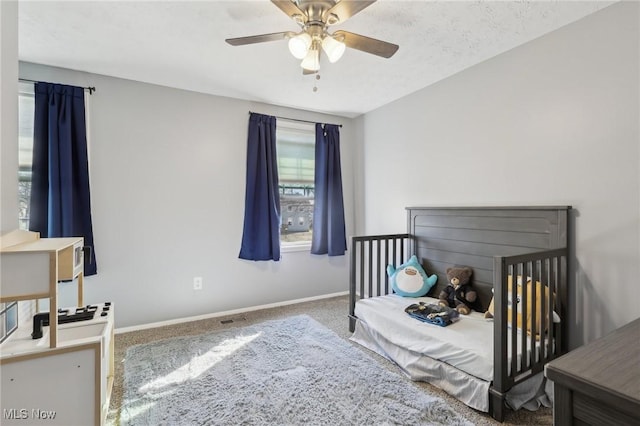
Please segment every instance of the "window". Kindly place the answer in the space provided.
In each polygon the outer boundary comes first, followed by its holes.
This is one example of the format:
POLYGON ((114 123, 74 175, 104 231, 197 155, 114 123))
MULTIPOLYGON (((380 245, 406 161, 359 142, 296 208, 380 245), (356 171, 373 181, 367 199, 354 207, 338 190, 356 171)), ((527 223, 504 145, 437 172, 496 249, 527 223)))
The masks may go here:
POLYGON ((34 110, 35 104, 33 84, 29 84, 21 83, 19 90, 19 158, 18 181, 19 213, 19 229, 28 230, 29 226, 29 205, 31 189, 33 142, 34 127, 34 110))
POLYGON ((11 302, 9 303, 0 303, 0 343, 4 341, 11 334, 17 329, 18 323, 18 306, 17 302, 11 302))
POLYGON ((280 240, 283 248, 292 247, 308 247, 311 243, 313 228, 315 155, 315 128, 312 123, 284 122, 278 122, 276 133, 278 161, 279 185, 279 190, 281 210, 281 219, 280 240))
MULTIPOLYGON (((20 83, 18 97, 18 117, 19 121, 18 140, 19 157, 18 178, 18 210, 19 229, 28 230, 29 226, 29 210, 32 176, 32 164, 35 103, 33 83, 20 83)), ((0 343, 5 340, 18 328, 18 302, 11 302, 7 303, 0 303, 0 343)))

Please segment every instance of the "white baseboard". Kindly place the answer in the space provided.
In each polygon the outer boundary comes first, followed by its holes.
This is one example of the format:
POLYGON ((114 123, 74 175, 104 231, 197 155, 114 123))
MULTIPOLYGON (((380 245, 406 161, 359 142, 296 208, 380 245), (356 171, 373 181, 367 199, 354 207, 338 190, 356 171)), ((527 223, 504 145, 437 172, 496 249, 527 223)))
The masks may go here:
POLYGON ((278 307, 317 300, 318 300, 341 296, 348 295, 348 291, 335 293, 286 301, 231 310, 189 317, 151 323, 133 326, 118 328, 114 329, 115 334, 137 331, 194 321, 218 317, 234 315, 252 311, 278 307))

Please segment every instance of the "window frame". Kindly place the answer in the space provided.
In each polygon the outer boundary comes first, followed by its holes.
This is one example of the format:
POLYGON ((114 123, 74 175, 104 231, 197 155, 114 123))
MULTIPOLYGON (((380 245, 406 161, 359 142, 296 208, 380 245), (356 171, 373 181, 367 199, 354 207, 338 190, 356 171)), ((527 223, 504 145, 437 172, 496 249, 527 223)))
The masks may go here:
MULTIPOLYGON (((292 120, 278 119, 276 126, 276 142, 278 149, 281 143, 280 132, 292 134, 297 133, 302 133, 309 139, 308 142, 301 141, 292 143, 306 144, 307 143, 312 146, 313 158, 313 171, 312 175, 315 177, 315 123, 300 122, 292 120)), ((302 251, 307 251, 311 249, 311 239, 303 241, 298 241, 294 242, 288 241, 283 241, 281 232, 279 236, 280 247, 282 253, 302 251)), ((281 188, 283 184, 281 180, 281 171, 279 166, 278 174, 279 180, 278 194, 281 208, 281 221, 285 221, 284 214, 286 208, 283 206, 281 188)), ((313 200, 315 200, 315 181, 286 182, 299 185, 310 185, 313 189, 313 200)), ((313 223, 313 208, 314 204, 312 201, 311 206, 311 223, 313 223)), ((280 166, 280 148, 278 151, 278 162, 280 166)), ((282 224, 280 230, 282 232, 282 224)))
POLYGON ((0 344, 6 340, 18 329, 19 321, 19 315, 18 304, 17 300, 12 302, 6 302, 0 303, 0 344), (13 310, 15 313, 15 320, 13 326, 9 328, 9 312, 13 310))
MULTIPOLYGON (((31 116, 30 120, 31 128, 31 134, 30 138, 31 144, 29 150, 24 149, 23 138, 27 138, 22 133, 25 120, 22 109, 19 109, 19 117, 18 115, 20 133, 18 142, 19 148, 18 181, 18 185, 19 221, 19 229, 29 230, 29 209, 32 174, 33 135, 33 121, 35 113, 34 109, 31 110, 31 116), (25 151, 29 151, 27 155, 31 157, 27 162, 23 163, 23 158, 25 151), (23 182, 29 183, 23 187, 23 182), (25 202, 24 213, 22 207, 25 202), (23 201, 23 194, 25 199, 23 201)), ((19 85, 18 98, 19 106, 21 102, 21 98, 31 98, 35 109, 35 92, 33 83, 25 83, 21 82, 19 85)))

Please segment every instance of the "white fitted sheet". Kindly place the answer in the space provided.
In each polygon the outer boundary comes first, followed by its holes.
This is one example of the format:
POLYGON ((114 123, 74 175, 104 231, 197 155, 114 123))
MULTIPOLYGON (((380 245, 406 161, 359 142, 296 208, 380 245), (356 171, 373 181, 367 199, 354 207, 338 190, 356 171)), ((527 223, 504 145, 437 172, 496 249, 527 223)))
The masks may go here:
POLYGON ((350 339, 364 347, 396 363, 411 380, 428 382, 440 388, 472 408, 485 412, 489 411, 489 392, 490 382, 469 375, 445 363, 411 351, 391 343, 359 319, 356 323, 356 329, 350 339))
POLYGON ((437 304, 437 299, 427 297, 415 298, 406 298, 393 294, 384 296, 374 297, 357 301, 354 314, 372 329, 391 343, 415 353, 425 355, 453 366, 476 377, 489 381, 493 379, 493 321, 484 318, 483 314, 476 312, 460 316, 460 320, 446 327, 435 326, 412 318, 403 310, 411 304, 421 302, 437 304))
MULTIPOLYGON (((493 321, 484 318, 483 314, 475 312, 446 327, 441 327, 411 318, 404 310, 410 304, 422 301, 426 303, 438 303, 436 298, 406 298, 392 294, 357 301, 355 311, 358 320, 351 340, 389 359, 399 365, 412 380, 425 381, 434 384, 472 408, 485 412, 489 409, 488 389, 493 378, 493 321)), ((551 405, 552 395, 546 379, 540 374, 515 386, 507 393, 506 402, 514 411, 522 407, 532 410, 551 405)))

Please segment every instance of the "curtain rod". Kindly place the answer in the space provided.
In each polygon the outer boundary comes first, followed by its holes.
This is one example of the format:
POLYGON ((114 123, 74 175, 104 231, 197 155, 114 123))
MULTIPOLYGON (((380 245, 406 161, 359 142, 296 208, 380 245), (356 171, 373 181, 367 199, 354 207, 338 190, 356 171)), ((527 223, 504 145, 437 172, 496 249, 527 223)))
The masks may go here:
MULTIPOLYGON (((33 80, 29 79, 19 78, 19 81, 31 83, 38 83, 38 81, 33 80)), ((94 87, 85 87, 82 89, 87 90, 88 90, 90 95, 95 91, 96 91, 96 88, 94 87)))
MULTIPOLYGON (((273 116, 279 119, 287 120, 291 121, 302 122, 307 123, 316 124, 316 122, 307 120, 290 118, 278 116, 273 116)), ((335 125, 336 124, 328 123, 322 123, 325 124, 335 125)), ((342 128, 342 124, 338 124, 339 127, 342 128)), ((249 111, 249 114, 254 113, 251 111, 249 111)))

